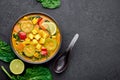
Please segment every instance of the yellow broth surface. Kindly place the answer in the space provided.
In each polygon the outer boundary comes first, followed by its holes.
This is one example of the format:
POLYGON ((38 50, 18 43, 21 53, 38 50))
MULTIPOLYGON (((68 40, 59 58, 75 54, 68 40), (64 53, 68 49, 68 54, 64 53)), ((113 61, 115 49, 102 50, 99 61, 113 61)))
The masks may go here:
POLYGON ((54 56, 54 55, 58 50, 60 46, 61 40, 61 35, 57 25, 56 24, 52 19, 44 15, 40 14, 29 14, 31 15, 27 15, 21 18, 14 26, 12 33, 12 43, 13 47, 17 54, 19 56, 23 59, 28 61, 29 62, 43 62, 49 59, 54 56))

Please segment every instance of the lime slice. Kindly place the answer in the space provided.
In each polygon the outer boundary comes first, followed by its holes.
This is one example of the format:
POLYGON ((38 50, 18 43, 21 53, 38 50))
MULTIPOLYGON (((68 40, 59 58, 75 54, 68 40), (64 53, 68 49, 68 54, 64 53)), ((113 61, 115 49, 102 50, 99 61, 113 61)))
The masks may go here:
POLYGON ((56 32, 56 24, 52 22, 43 22, 42 25, 49 31, 51 35, 54 35, 56 32))
POLYGON ((18 59, 13 59, 15 60, 12 60, 9 67, 10 67, 10 70, 12 73, 18 75, 16 74, 21 74, 24 70, 25 66, 23 62, 22 61, 18 59))

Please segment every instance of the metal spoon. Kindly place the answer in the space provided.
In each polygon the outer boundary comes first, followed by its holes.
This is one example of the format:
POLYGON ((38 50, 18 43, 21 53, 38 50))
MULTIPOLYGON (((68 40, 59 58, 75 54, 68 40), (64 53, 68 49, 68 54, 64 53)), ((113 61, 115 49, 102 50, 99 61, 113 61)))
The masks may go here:
POLYGON ((54 72, 59 73, 61 73, 66 70, 66 69, 68 65, 68 61, 69 55, 74 45, 79 37, 79 36, 78 32, 77 35, 76 33, 72 40, 65 52, 56 59, 54 65, 53 63, 53 68, 54 72))

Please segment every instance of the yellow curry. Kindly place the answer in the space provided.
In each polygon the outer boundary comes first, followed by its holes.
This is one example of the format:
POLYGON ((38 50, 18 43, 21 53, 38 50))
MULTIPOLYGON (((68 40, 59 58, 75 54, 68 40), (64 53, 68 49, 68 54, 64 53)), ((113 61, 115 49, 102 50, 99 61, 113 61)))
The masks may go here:
POLYGON ((27 15, 23 17, 18 21, 17 22, 14 26, 12 33, 12 43, 13 47, 17 54, 19 56, 25 60, 29 61, 30 62, 43 62, 49 59, 55 55, 58 50, 60 46, 61 40, 61 35, 57 25, 54 21, 54 20, 43 14, 30 14, 28 15, 27 15))

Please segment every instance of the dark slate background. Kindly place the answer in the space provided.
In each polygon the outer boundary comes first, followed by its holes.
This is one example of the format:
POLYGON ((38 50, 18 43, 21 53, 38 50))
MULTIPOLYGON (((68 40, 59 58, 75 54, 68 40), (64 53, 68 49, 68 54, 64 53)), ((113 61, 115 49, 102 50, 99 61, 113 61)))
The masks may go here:
MULTIPOLYGON (((53 75, 54 80, 120 80, 120 0, 61 0, 62 4, 61 7, 53 10, 42 8, 42 6, 34 0, 0 0, 0 38, 8 43, 9 43, 10 38, 10 31, 11 33, 12 26, 18 17, 26 13, 33 12, 44 12, 50 15, 56 19, 60 26, 58 27, 60 28, 62 33, 63 41, 61 48, 58 54, 53 60, 45 64, 42 64, 49 67, 53 75), (68 45, 75 33, 79 33, 80 37, 77 43, 73 49, 70 56, 69 65, 68 70, 61 74, 55 74, 52 69, 52 65, 54 61, 59 54, 63 52, 68 45)), ((8 80, 8 77, 4 74, 2 70, 0 68, 0 80, 8 80)), ((10 64, 0 61, 0 66, 3 65, 9 70, 8 65, 10 64)), ((27 67, 30 64, 26 64, 27 67)))

